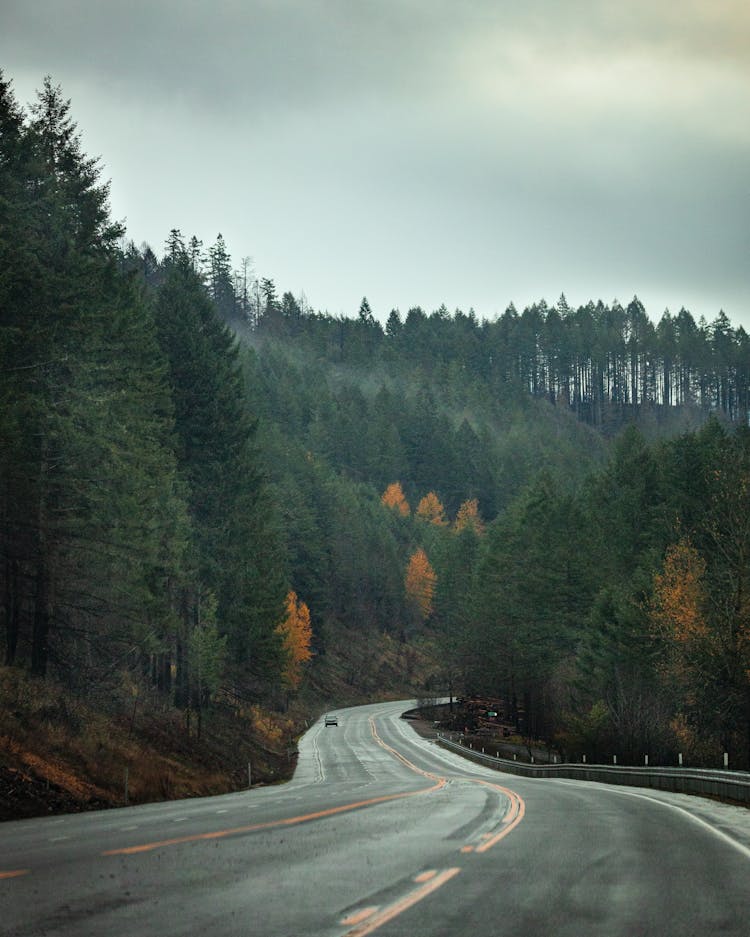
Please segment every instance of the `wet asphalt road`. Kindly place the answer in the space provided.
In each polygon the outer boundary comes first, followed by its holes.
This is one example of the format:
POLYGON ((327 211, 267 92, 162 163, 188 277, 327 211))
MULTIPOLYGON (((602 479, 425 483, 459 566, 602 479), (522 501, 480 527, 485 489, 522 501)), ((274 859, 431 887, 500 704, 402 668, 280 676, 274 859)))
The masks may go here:
POLYGON ((616 935, 750 935, 750 849, 745 841, 671 803, 669 796, 571 781, 529 780, 501 774, 468 762, 416 736, 399 714, 410 704, 388 703, 340 711, 338 728, 316 723, 301 741, 298 768, 292 783, 222 796, 0 825, 0 934, 15 937, 139 937, 143 935, 201 935, 207 937, 361 937, 372 932, 383 937, 463 937, 467 935, 569 935, 573 937, 616 935))

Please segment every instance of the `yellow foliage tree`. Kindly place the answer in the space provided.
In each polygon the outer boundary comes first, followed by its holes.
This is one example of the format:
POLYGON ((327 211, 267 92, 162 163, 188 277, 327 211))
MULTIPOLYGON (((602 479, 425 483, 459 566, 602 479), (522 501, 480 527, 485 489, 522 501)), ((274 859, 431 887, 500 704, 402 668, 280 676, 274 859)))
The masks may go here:
POLYGON ((662 571, 654 576, 654 590, 650 605, 650 619, 652 628, 663 644, 666 653, 661 668, 664 676, 671 682, 681 685, 687 703, 693 702, 694 689, 701 679, 712 655, 713 634, 706 621, 703 579, 706 569, 706 563, 686 538, 667 548, 662 571))
POLYGON ((651 607, 651 620, 661 637, 685 646, 693 640, 706 637, 708 631, 702 610, 703 598, 702 579, 705 573, 705 563, 687 539, 683 539, 667 549, 662 572, 654 576, 654 591, 651 607))
POLYGON ((312 635, 309 608, 304 602, 299 601, 296 592, 290 591, 287 596, 286 605, 286 615, 275 631, 282 637, 282 644, 286 657, 286 661, 282 673, 283 682, 290 690, 296 690, 301 682, 303 664, 311 659, 312 653, 310 647, 312 635))
POLYGON ((407 598, 422 622, 431 614, 433 596, 435 591, 436 577, 435 573, 424 550, 420 547, 412 555, 407 566, 405 578, 405 587, 407 598))
POLYGON ((410 507, 406 499, 400 482, 395 482, 388 485, 381 498, 382 504, 388 508, 395 510, 402 516, 408 516, 410 513, 410 507))
POLYGON ((467 528, 473 528, 476 533, 480 536, 484 531, 484 525, 478 513, 478 500, 475 498, 463 502, 460 507, 456 517, 454 528, 457 533, 467 528))
POLYGON ((416 514, 420 519, 437 526, 444 526, 446 522, 443 506, 436 494, 434 492, 430 492, 420 500, 416 512, 416 514))

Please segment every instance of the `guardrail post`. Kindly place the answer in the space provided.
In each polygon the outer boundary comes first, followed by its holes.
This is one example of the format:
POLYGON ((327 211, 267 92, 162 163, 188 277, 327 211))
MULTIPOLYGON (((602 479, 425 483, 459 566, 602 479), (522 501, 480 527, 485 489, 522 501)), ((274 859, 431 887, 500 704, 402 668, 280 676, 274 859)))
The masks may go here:
POLYGON ((616 765, 617 765, 617 756, 615 755, 613 755, 613 764, 616 765))
POLYGON ((649 762, 649 757, 647 753, 644 757, 644 765, 647 766, 648 766, 649 762))
POLYGON ((729 756, 727 752, 724 752, 723 759, 724 769, 728 768, 729 764, 729 756))
MULTIPOLYGON (((617 765, 612 773, 628 779, 625 783, 642 787, 659 786, 666 790, 680 790, 679 783, 689 775, 691 781, 697 782, 691 789, 691 793, 716 793, 717 783, 726 795, 750 805, 750 780, 740 774, 727 774, 722 778, 720 769, 679 769, 676 773, 672 768, 660 769, 658 765, 652 771, 630 774, 631 769, 617 765), (654 785, 654 777, 660 780, 654 785)), ((542 776, 556 776, 557 772, 549 771, 546 765, 539 768, 520 763, 516 766, 520 774, 531 777, 542 776)), ((595 765, 576 775, 591 780, 598 780, 607 773, 605 769, 600 769, 595 765)), ((446 737, 441 740, 445 746, 457 749, 461 746, 446 737)), ((559 763, 556 753, 552 758, 555 765, 559 763)), ((648 766, 649 756, 644 754, 644 763, 648 766)), ((586 766, 586 755, 580 755, 581 760, 586 766)), ((513 752, 513 762, 517 761, 517 754, 513 752)), ((498 765, 500 771, 504 770, 502 766, 498 765)), ((571 757, 575 758, 575 752, 571 757)))
POLYGON ((678 753, 678 764, 681 768, 683 764, 683 757, 682 752, 678 753))

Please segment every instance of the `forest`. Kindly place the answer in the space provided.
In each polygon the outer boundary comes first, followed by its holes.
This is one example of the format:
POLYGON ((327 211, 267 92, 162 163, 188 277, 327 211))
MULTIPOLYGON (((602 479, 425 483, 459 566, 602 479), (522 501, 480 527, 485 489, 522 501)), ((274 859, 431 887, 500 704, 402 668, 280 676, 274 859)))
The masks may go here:
POLYGON ((404 650, 427 647, 434 665, 414 691, 484 693, 510 700, 520 734, 547 741, 567 757, 674 763, 677 751, 691 764, 750 766, 750 350, 747 333, 720 312, 710 324, 684 309, 653 322, 638 299, 570 308, 564 296, 480 321, 472 310, 392 310, 377 318, 365 297, 351 318, 319 311, 233 259, 221 234, 209 248, 173 227, 161 248, 134 244, 112 217, 98 161, 87 156, 63 91, 47 78, 29 110, 18 105, 9 79, 0 76, 0 620, 2 664, 97 699, 120 700, 139 684, 198 720, 213 707, 251 703, 281 710, 313 680, 317 668, 354 640, 373 651, 366 671, 350 677, 361 691, 378 687, 378 640, 385 635, 404 650))

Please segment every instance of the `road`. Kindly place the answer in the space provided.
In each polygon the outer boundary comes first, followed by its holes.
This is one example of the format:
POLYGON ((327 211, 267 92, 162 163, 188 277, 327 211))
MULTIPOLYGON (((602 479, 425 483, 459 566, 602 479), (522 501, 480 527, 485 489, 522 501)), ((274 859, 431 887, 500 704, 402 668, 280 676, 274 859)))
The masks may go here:
POLYGON ((125 937, 191 935, 210 937, 361 937, 372 932, 383 937, 458 937, 484 935, 635 937, 642 935, 750 935, 750 845, 719 820, 708 820, 681 808, 685 798, 573 781, 533 780, 499 774, 418 738, 400 714, 408 704, 387 703, 339 711, 339 727, 325 727, 320 720, 301 740, 298 768, 291 783, 215 797, 8 823, 0 826, 0 933, 13 937, 125 937))

